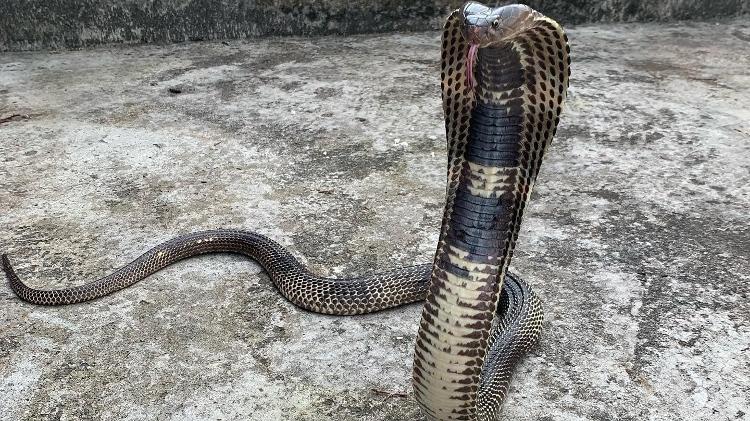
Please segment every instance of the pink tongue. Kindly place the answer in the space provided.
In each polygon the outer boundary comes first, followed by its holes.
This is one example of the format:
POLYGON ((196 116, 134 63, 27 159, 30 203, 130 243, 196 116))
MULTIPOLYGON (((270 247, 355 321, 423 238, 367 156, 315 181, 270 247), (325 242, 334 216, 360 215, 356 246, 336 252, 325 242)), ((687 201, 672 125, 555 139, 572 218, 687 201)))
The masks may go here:
POLYGON ((471 44, 469 48, 467 59, 467 75, 468 85, 470 89, 473 89, 475 84, 474 75, 474 62, 475 64, 478 48, 478 44, 471 44))

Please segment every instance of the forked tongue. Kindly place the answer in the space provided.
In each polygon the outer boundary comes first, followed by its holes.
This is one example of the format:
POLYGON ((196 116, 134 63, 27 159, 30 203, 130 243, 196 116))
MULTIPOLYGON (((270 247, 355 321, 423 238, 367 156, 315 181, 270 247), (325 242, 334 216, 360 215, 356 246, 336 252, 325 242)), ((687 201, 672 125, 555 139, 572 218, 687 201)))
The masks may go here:
POLYGON ((467 75, 466 74, 469 88, 473 89, 475 85, 474 74, 474 65, 476 61, 479 45, 472 43, 469 48, 467 55, 467 71, 466 69, 467 75))

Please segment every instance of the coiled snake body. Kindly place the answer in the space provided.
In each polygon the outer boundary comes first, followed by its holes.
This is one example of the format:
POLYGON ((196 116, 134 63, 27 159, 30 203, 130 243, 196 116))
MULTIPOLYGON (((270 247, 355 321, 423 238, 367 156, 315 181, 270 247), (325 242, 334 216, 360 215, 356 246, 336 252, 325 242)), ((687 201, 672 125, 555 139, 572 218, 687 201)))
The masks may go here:
POLYGON ((82 286, 56 290, 33 289, 21 282, 4 254, 1 261, 12 289, 23 300, 40 305, 61 305, 88 301, 122 289, 179 260, 206 253, 239 253, 255 259, 268 273, 276 288, 295 305, 316 312, 339 315, 363 314, 421 300, 425 302, 416 343, 413 378, 415 397, 429 420, 495 420, 508 389, 512 367, 538 341, 542 319, 541 304, 527 283, 507 271, 519 230, 522 215, 546 149, 555 134, 569 79, 569 50, 564 32, 556 22, 525 6, 513 5, 493 9, 472 1, 452 13, 445 24, 442 40, 441 78, 448 149, 446 203, 437 251, 432 264, 401 268, 369 276, 346 279, 331 279, 314 276, 277 242, 253 232, 233 230, 204 231, 181 236, 157 246, 112 274, 82 286))

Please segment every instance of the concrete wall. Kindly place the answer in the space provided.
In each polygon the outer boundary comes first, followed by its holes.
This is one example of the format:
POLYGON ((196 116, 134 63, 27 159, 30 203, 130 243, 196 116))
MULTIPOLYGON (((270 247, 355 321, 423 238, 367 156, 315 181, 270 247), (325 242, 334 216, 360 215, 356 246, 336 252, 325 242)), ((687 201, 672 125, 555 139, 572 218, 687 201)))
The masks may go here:
POLYGON ((563 22, 570 23, 624 21, 655 21, 678 20, 703 20, 729 17, 750 12, 750 0, 566 0, 529 0, 525 3, 563 22))
MULTIPOLYGON (((271 35, 328 34, 426 30, 438 27, 442 15, 463 2, 453 0, 154 0, 2 0, 0 4, 0 51, 9 51, 87 47, 105 43, 158 43, 271 35)), ((750 11, 750 0, 657 0, 651 1, 623 0, 530 0, 529 4, 566 24, 596 21, 617 21, 725 18, 750 11)))

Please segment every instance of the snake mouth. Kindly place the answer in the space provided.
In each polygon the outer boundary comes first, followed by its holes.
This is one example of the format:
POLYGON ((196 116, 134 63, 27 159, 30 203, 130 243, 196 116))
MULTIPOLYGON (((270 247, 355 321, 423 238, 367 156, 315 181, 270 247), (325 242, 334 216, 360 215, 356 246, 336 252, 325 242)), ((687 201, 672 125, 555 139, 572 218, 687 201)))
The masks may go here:
POLYGON ((466 64, 466 75, 468 87, 472 90, 476 85, 476 81, 474 75, 474 70, 477 58, 479 48, 485 47, 492 42, 500 21, 493 15, 494 10, 478 2, 468 2, 461 8, 461 13, 463 17, 462 28, 462 32, 464 39, 469 46, 465 60, 466 64))

